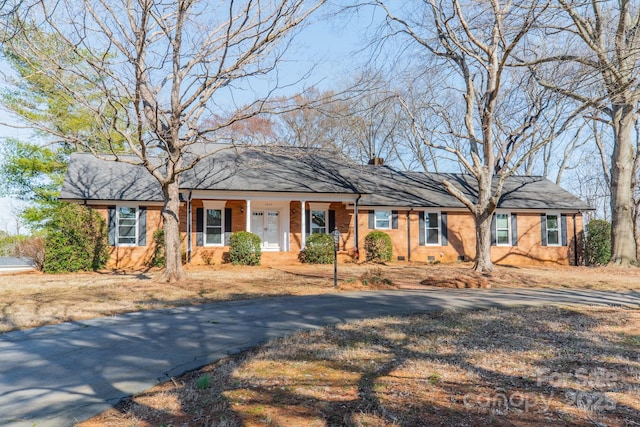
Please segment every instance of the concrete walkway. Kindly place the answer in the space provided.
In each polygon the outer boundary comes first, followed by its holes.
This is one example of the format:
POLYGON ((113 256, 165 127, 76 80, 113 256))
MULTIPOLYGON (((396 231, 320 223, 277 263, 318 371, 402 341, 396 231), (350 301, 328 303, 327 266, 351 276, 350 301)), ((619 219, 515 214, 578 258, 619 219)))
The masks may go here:
POLYGON ((217 303, 177 309, 150 311, 44 327, 0 335, 0 425, 48 427, 69 426, 99 413, 125 397, 140 392, 168 379, 269 340, 299 330, 319 328, 331 324, 387 315, 401 315, 443 309, 458 308, 465 309, 522 305, 608 305, 640 307, 640 291, 621 293, 571 290, 449 290, 358 292, 304 297, 285 297, 217 303))

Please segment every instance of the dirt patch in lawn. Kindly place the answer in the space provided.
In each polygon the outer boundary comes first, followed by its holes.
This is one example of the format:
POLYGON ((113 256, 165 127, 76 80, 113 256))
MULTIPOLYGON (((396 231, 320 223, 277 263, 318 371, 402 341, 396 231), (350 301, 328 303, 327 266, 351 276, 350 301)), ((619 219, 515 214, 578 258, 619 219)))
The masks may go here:
POLYGON ((640 311, 621 308, 516 308, 506 310, 452 311, 409 317, 381 318, 292 335, 188 374, 121 403, 117 407, 79 425, 83 427, 112 426, 322 426, 333 425, 356 426, 490 425, 507 426, 631 426, 640 424, 640 311))
POLYGON ((138 272, 112 272, 47 275, 39 273, 7 274, 0 275, 0 333, 44 325, 143 310, 199 304, 217 301, 287 295, 308 295, 359 290, 428 289, 432 287, 542 287, 611 290, 639 289, 640 285, 640 269, 622 269, 571 267, 512 268, 499 266, 491 275, 479 275, 470 271, 470 264, 442 265, 398 264, 383 265, 371 264, 341 264, 338 269, 339 287, 333 288, 333 265, 303 265, 298 264, 279 268, 256 267, 240 267, 229 265, 187 268, 189 279, 181 284, 157 284, 158 271, 138 272))

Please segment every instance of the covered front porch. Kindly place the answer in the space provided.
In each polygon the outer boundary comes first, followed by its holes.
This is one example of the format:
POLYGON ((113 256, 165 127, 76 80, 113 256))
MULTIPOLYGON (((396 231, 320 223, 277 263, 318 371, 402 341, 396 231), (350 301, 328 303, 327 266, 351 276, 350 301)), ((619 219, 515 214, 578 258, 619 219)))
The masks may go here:
MULTIPOLYGON (((329 233, 337 228, 342 234, 341 250, 349 250, 357 247, 358 236, 357 223, 357 196, 340 194, 315 194, 265 193, 261 192, 247 193, 193 191, 182 195, 186 205, 186 262, 196 264, 209 264, 222 262, 228 250, 229 239, 232 232, 247 231, 255 234, 261 238, 263 253, 270 259, 275 257, 269 253, 288 253, 295 257, 288 261, 294 261, 301 250, 305 247, 308 236, 314 233, 329 233)), ((292 258, 281 254, 283 258, 292 258)))

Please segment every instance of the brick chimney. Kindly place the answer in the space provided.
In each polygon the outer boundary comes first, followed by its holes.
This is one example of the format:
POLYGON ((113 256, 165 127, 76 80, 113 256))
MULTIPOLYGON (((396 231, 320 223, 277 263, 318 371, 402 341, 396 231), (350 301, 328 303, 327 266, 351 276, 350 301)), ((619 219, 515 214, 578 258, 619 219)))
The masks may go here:
POLYGON ((384 158, 374 157, 368 161, 368 163, 369 165, 380 166, 384 164, 384 158))

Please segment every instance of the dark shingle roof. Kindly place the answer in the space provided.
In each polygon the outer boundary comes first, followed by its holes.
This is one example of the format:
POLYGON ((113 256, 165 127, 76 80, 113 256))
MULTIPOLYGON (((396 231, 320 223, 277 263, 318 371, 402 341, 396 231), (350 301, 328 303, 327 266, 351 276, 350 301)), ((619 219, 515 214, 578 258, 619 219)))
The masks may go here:
MULTIPOLYGON (((270 192, 362 194, 360 205, 367 206, 427 207, 460 208, 465 207, 443 187, 442 182, 446 178, 474 201, 477 197, 476 185, 471 176, 459 174, 441 174, 397 171, 387 166, 355 166, 327 151, 292 148, 226 148, 201 161, 195 168, 183 173, 180 188, 187 190, 247 191, 270 192)), ((143 167, 99 159, 89 154, 73 154, 60 196, 65 199, 116 201, 163 201, 159 184, 143 167)), ((539 177, 510 177, 505 183, 499 209, 590 210, 587 204, 549 180, 539 177)))
POLYGON ((118 201, 163 201, 161 188, 156 179, 142 166, 137 166, 126 163, 99 159, 88 153, 76 153, 71 156, 68 168, 59 198, 64 200, 68 199, 118 201))
MULTIPOLYGON (((366 194, 360 201, 361 205, 383 206, 434 207, 461 208, 465 206, 446 190, 442 183, 445 179, 455 185, 459 190, 473 201, 477 201, 478 195, 477 186, 474 178, 470 175, 441 173, 402 172, 386 167, 370 167, 369 179, 362 189, 366 194)), ((506 209, 584 210, 590 210, 589 205, 544 177, 513 176, 506 179, 498 207, 506 209)))
POLYGON ((224 149, 198 163, 194 169, 186 172, 181 181, 181 187, 186 189, 211 190, 293 192, 306 193, 358 193, 353 181, 352 170, 346 164, 332 157, 330 153, 322 150, 308 150, 292 148, 274 148, 265 149, 245 148, 224 149))

